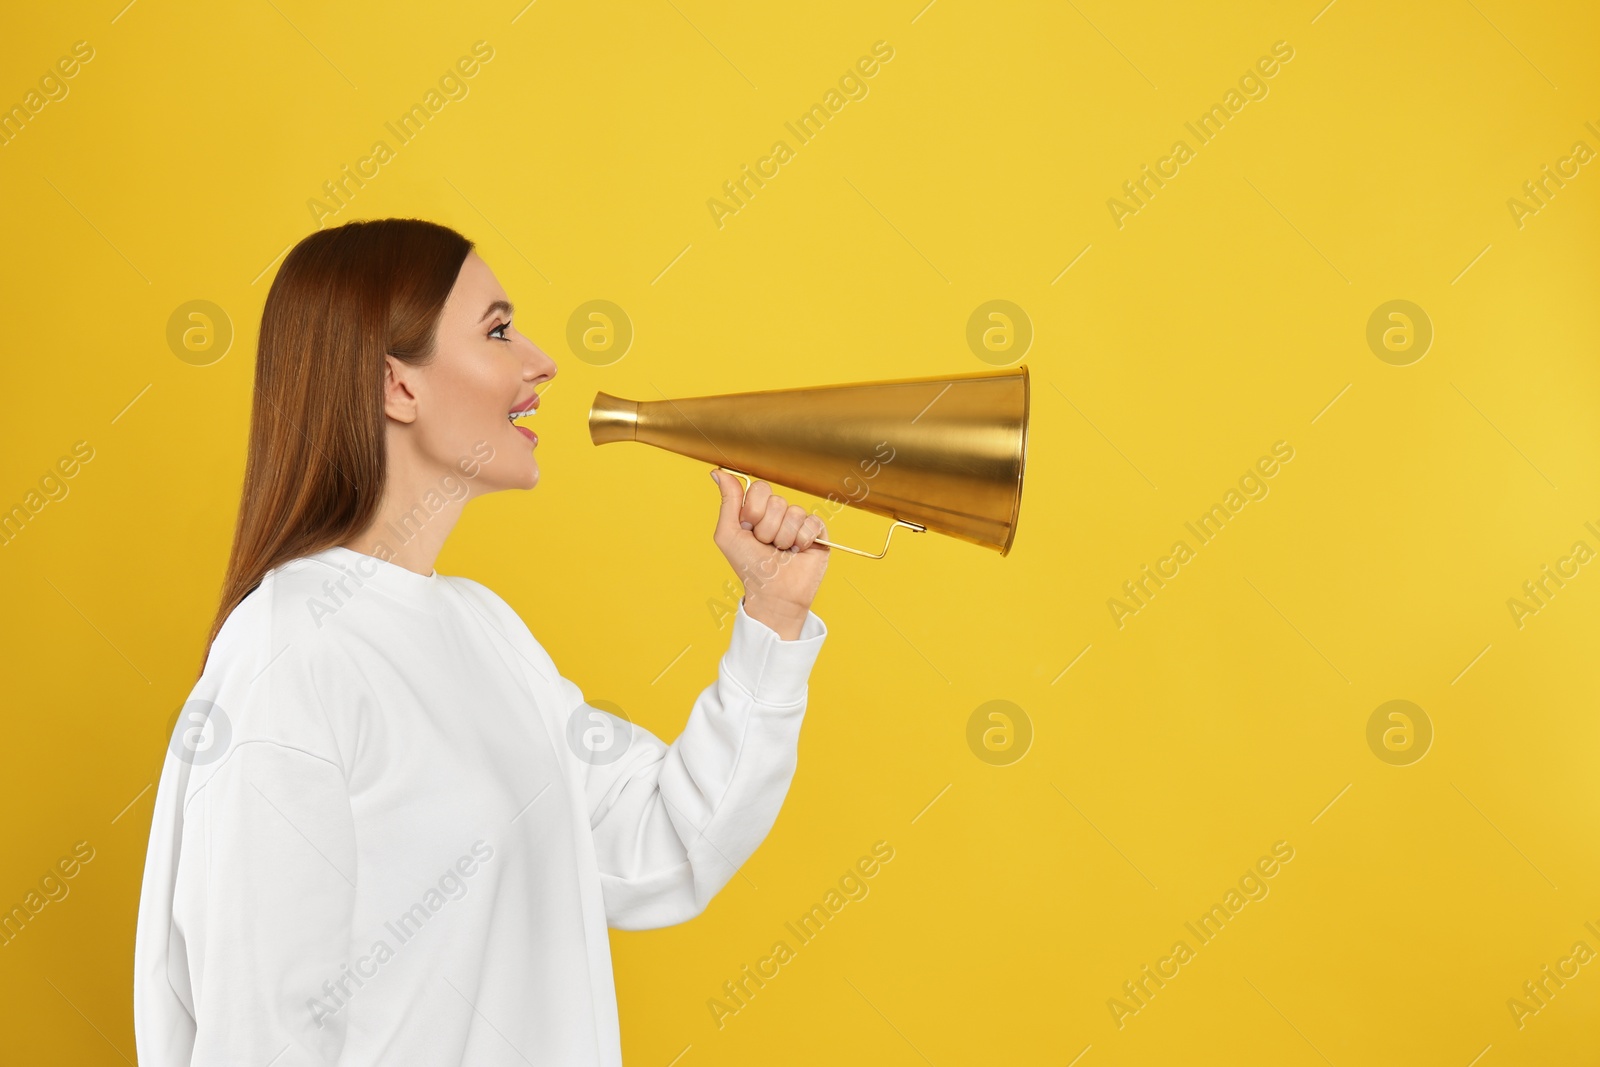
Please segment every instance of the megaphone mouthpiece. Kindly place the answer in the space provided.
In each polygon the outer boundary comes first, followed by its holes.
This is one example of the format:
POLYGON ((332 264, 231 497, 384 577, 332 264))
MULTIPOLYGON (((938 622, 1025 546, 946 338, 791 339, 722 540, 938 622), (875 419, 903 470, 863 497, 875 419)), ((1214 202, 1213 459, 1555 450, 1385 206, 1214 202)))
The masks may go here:
POLYGON ((603 392, 597 392, 589 416, 589 427, 593 443, 597 445, 619 441, 637 439, 639 402, 615 397, 603 392))

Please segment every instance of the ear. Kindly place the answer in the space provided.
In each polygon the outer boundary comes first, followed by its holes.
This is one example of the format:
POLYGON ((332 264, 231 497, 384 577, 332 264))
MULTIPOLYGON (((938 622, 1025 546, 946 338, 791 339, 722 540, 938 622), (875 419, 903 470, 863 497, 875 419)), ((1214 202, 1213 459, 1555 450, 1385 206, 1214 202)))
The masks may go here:
POLYGON ((387 417, 401 423, 410 424, 417 418, 418 402, 413 386, 417 372, 415 368, 391 355, 385 355, 386 364, 384 382, 384 406, 387 417))

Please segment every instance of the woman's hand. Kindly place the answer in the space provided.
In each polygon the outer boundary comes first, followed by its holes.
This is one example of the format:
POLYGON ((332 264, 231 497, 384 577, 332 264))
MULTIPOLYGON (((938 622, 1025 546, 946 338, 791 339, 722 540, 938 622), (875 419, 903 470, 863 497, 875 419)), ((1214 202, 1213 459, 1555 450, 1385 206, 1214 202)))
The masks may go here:
POLYGON ((828 563, 831 550, 826 546, 813 544, 816 538, 827 536, 825 526, 818 517, 774 494, 765 481, 754 481, 747 492, 738 476, 714 469, 711 473, 722 494, 722 505, 713 539, 745 585, 745 613, 774 629, 785 640, 797 640, 828 563))

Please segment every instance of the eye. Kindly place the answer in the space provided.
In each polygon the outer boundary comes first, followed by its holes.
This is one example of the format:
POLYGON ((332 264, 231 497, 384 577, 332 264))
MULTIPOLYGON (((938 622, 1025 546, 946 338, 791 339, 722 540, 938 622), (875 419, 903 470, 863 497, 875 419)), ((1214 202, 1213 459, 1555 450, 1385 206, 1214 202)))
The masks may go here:
MULTIPOLYGON (((510 328, 512 324, 509 321, 498 325, 490 330, 488 336, 493 337, 510 328)), ((498 339, 507 341, 510 339, 502 335, 498 339)))

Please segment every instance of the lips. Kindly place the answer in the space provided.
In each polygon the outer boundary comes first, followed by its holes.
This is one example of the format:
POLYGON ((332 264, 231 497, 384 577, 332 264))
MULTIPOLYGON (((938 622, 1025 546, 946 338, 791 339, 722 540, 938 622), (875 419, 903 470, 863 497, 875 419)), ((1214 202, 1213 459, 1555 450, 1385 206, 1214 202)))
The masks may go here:
MULTIPOLYGON (((535 395, 520 403, 508 413, 508 419, 514 423, 517 418, 529 417, 536 414, 540 401, 539 396, 535 395)), ((525 427, 514 425, 514 429, 536 445, 538 441, 537 434, 525 427)))

